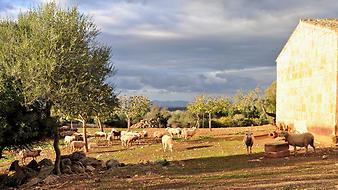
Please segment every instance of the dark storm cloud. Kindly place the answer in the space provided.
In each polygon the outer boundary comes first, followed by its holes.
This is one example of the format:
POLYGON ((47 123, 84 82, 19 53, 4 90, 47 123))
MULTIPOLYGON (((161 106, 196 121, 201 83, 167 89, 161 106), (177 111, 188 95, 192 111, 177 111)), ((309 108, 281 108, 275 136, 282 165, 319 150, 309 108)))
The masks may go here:
POLYGON ((64 1, 60 0, 59 4, 78 5, 81 12, 91 15, 94 21, 101 30, 100 41, 112 47, 112 61, 118 69, 116 77, 111 79, 124 94, 143 94, 148 95, 153 99, 190 100, 199 93, 209 93, 215 95, 231 95, 239 89, 247 90, 260 86, 264 88, 276 79, 275 60, 290 35, 301 18, 310 18, 337 17, 338 3, 334 0, 285 0, 281 1, 271 0, 215 0, 211 1, 199 0, 190 1, 174 0, 116 0, 112 1, 104 0, 97 1, 87 0, 76 0, 64 1))

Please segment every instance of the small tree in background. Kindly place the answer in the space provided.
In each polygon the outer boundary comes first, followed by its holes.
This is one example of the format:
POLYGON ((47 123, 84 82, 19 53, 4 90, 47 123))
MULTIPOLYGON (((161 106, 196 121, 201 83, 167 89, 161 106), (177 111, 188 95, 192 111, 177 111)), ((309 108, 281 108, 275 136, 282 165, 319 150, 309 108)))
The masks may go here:
POLYGON ((205 111, 208 115, 208 120, 209 128, 210 132, 212 130, 212 126, 211 123, 213 115, 217 113, 222 112, 227 109, 229 109, 230 103, 231 103, 229 99, 221 97, 207 97, 205 107, 205 111))
POLYGON ((139 117, 141 118, 142 117, 147 113, 150 107, 150 101, 147 97, 143 96, 121 96, 119 97, 118 98, 118 105, 117 112, 119 112, 125 115, 127 122, 128 131, 130 130, 131 122, 132 119, 139 117))
POLYGON ((197 122, 197 128, 200 128, 200 116, 204 114, 202 113, 205 113, 206 103, 205 97, 204 95, 200 95, 195 97, 195 100, 187 105, 187 110, 194 115, 197 119, 196 124, 197 122))
POLYGON ((275 124, 276 116, 276 81, 273 81, 270 86, 268 86, 264 92, 264 97, 262 105, 262 108, 265 114, 273 118, 273 124, 275 124))
POLYGON ((260 88, 254 88, 256 89, 250 91, 246 94, 245 95, 242 91, 238 91, 234 97, 234 104, 235 108, 239 113, 243 114, 245 118, 259 118, 260 116, 260 112, 259 110, 261 106, 260 88))
POLYGON ((150 109, 150 111, 143 117, 148 120, 152 120, 156 121, 156 122, 160 128, 167 126, 168 119, 169 119, 171 115, 167 108, 161 108, 156 105, 153 105, 150 109))

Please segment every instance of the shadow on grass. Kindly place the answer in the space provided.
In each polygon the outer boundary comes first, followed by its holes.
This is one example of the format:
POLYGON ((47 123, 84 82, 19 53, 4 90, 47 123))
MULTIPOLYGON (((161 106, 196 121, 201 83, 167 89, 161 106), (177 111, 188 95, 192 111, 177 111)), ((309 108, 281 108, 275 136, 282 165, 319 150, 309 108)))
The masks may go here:
POLYGON ((162 182, 161 184, 151 185, 146 186, 146 189, 174 189, 180 188, 180 189, 189 187, 195 183, 181 182, 162 182))
POLYGON ((188 150, 197 149, 202 148, 206 148, 214 146, 212 145, 202 145, 200 146, 194 146, 186 148, 188 150))
MULTIPOLYGON (((286 159, 284 158, 265 158, 263 152, 259 153, 255 153, 250 155, 245 155, 245 154, 229 156, 219 157, 214 157, 200 158, 190 159, 178 161, 173 161, 170 163, 174 166, 169 168, 165 173, 171 175, 191 175, 198 174, 215 172, 232 171, 253 168, 261 168, 272 167, 270 168, 279 167, 290 166, 305 165, 310 162, 316 161, 321 162, 322 160, 321 153, 317 154, 312 152, 307 155, 303 155, 291 156, 286 159)), ((330 159, 334 162, 337 158, 334 151, 331 151, 330 159)))

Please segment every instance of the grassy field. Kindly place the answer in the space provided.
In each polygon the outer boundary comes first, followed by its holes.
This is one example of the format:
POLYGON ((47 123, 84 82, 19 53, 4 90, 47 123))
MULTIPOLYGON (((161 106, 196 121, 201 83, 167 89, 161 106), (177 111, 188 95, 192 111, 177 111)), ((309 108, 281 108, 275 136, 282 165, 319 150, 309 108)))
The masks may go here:
MULTIPOLYGON (((174 152, 163 152, 161 144, 150 138, 142 140, 131 147, 127 148, 121 146, 117 139, 112 146, 102 147, 91 151, 86 155, 104 160, 115 159, 126 164, 126 166, 111 170, 94 174, 84 175, 62 176, 58 182, 51 185, 43 184, 35 188, 52 189, 177 189, 196 189, 200 188, 215 189, 336 189, 338 184, 338 153, 337 148, 319 148, 315 154, 311 148, 309 154, 305 156, 302 149, 299 155, 275 159, 264 158, 264 143, 275 141, 272 137, 264 136, 274 129, 269 126, 258 126, 260 127, 215 129, 211 132, 207 129, 200 129, 194 137, 188 140, 180 139, 175 139, 174 152), (248 156, 242 141, 245 131, 252 131, 256 137, 252 155, 248 156), (169 166, 153 163, 165 160, 169 161, 169 166), (328 155, 324 160, 322 155, 328 155)), ((53 157, 53 152, 47 145, 42 157, 53 157)), ((70 153, 69 147, 62 147, 62 154, 70 153)), ((8 167, 9 160, 0 163, 3 168, 8 167)), ((157 130, 165 129, 147 129, 150 134, 157 130)), ((98 141, 91 137, 90 142, 98 141)), ((98 129, 89 129, 92 133, 98 129)), ((14 155, 10 160, 15 159, 14 155)))

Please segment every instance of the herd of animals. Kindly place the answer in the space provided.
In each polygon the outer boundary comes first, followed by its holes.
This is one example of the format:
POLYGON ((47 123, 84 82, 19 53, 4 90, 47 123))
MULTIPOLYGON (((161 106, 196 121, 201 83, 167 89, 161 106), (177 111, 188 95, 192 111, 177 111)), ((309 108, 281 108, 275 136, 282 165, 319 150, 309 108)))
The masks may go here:
MULTIPOLYGON (((113 128, 110 133, 100 132, 95 132, 95 134, 87 134, 87 136, 90 140, 91 137, 96 138, 103 139, 103 141, 91 142, 88 143, 88 149, 94 149, 103 146, 111 144, 115 140, 120 140, 122 146, 132 146, 133 143, 139 140, 146 138, 151 138, 146 129, 140 132, 124 131, 119 131, 113 128)), ((162 131, 155 131, 152 136, 153 140, 161 139, 162 146, 164 151, 173 151, 173 143, 174 145, 173 137, 175 136, 186 139, 195 135, 198 129, 194 127, 190 128, 169 127, 162 131)), ((314 141, 314 137, 311 133, 293 134, 286 131, 283 131, 278 133, 274 132, 276 138, 278 136, 285 138, 283 139, 290 145, 294 147, 294 154, 296 154, 296 147, 305 147, 307 154, 309 144, 315 150, 314 141)), ((70 146, 72 151, 75 151, 84 148, 85 144, 83 140, 83 134, 76 131, 68 126, 64 126, 60 128, 60 134, 65 135, 64 139, 64 143, 68 146, 70 146)), ((19 152, 23 165, 26 158, 31 157, 34 159, 39 156, 42 150, 41 147, 37 149, 31 150, 24 149, 19 152)), ((253 133, 246 133, 243 140, 245 146, 247 150, 247 154, 251 154, 253 145, 255 140, 253 133)))
MULTIPOLYGON (((87 134, 87 137, 92 137, 101 139, 105 139, 97 142, 88 142, 88 149, 93 149, 102 146, 112 144, 115 139, 121 140, 121 145, 126 147, 131 146, 136 141, 150 137, 149 133, 145 129, 139 132, 127 131, 119 131, 112 127, 111 133, 107 133, 99 131, 94 134, 87 134)), ((152 136, 154 140, 161 139, 162 145, 164 151, 173 151, 173 137, 176 136, 180 138, 184 138, 186 139, 195 135, 197 130, 197 127, 187 128, 172 128, 168 127, 165 131, 155 131, 152 136)), ((85 145, 82 133, 75 132, 71 135, 66 135, 64 138, 64 143, 70 146, 72 151, 82 149, 85 145)))

